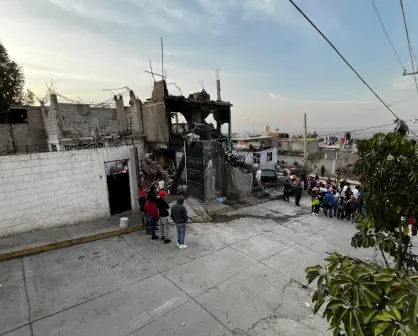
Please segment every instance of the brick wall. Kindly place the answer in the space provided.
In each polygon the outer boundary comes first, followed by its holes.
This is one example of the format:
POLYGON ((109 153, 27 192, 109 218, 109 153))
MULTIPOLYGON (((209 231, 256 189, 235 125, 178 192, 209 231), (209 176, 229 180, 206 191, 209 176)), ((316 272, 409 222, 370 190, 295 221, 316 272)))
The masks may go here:
POLYGON ((134 212, 138 209, 136 175, 134 164, 132 146, 117 147, 74 151, 68 151, 6 156, 0 156, 0 237, 23 232, 67 225, 110 215, 106 177, 105 173, 104 162, 118 160, 129 159, 131 194, 131 201, 134 212))

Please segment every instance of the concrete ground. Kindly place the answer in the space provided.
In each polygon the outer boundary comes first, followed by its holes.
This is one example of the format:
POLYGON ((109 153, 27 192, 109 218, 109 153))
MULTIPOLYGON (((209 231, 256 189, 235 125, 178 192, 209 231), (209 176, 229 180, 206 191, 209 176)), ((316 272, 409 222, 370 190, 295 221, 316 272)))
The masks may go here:
POLYGON ((355 231, 354 224, 311 214, 307 211, 282 201, 272 201, 231 211, 215 217, 213 223, 196 223, 189 226, 186 241, 188 248, 180 251, 175 244, 165 245, 160 242, 153 242, 142 232, 135 232, 127 235, 69 247, 0 263, 0 335, 15 336, 46 336, 50 335, 99 336, 111 335, 126 336, 170 336, 175 335, 200 336, 325 335, 328 325, 321 317, 313 315, 311 305, 312 286, 307 288, 304 271, 307 266, 322 263, 326 252, 349 253, 356 256, 373 258, 373 249, 353 250, 350 245, 350 238, 355 231))

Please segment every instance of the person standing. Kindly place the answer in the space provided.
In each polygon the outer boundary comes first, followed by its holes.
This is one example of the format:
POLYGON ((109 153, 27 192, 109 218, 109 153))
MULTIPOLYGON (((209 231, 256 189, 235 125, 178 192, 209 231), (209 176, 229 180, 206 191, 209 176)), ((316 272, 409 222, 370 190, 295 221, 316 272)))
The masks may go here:
POLYGON ((341 195, 338 202, 338 206, 337 219, 339 219, 343 220, 344 218, 345 205, 346 205, 345 197, 341 195))
POLYGON ((290 182, 287 179, 284 184, 283 195, 284 193, 284 201, 289 202, 290 192, 292 187, 291 186, 290 182))
POLYGON ((156 204, 156 200, 152 199, 147 199, 147 200, 144 207, 145 210, 147 215, 148 223, 151 235, 151 240, 153 241, 158 240, 158 236, 156 236, 155 231, 156 233, 156 228, 157 222, 159 219, 158 209, 156 204))
POLYGON ((334 200, 333 215, 335 217, 337 216, 338 204, 339 199, 340 195, 338 191, 339 190, 334 189, 332 193, 333 193, 334 200))
POLYGON ((316 187, 314 187, 311 192, 312 200, 312 206, 311 211, 312 209, 312 214, 319 215, 320 204, 319 195, 319 189, 316 187))
POLYGON ((301 184, 301 182, 298 182, 296 187, 294 191, 295 197, 295 202, 296 206, 300 206, 300 202, 302 195, 303 190, 301 184))
POLYGON ((146 233, 146 234, 150 234, 150 229, 149 229, 147 216, 144 206, 145 208, 146 200, 147 200, 146 197, 147 193, 145 189, 142 189, 140 192, 139 202, 142 216, 143 220, 143 226, 145 227, 146 233))
POLYGON ((351 195, 351 196, 350 200, 346 203, 345 208, 347 220, 348 221, 349 221, 351 217, 353 223, 354 219, 354 215, 357 210, 358 210, 359 204, 354 195, 351 195))
POLYGON ((173 205, 171 209, 171 214, 170 216, 176 225, 177 233, 177 244, 180 249, 188 248, 186 244, 185 246, 186 227, 188 218, 187 213, 187 211, 184 205, 184 199, 183 197, 179 197, 176 204, 173 205))
POLYGON ((332 190, 328 190, 324 198, 324 210, 326 211, 326 215, 327 215, 331 218, 333 218, 332 214, 334 206, 334 201, 335 203, 334 197, 331 191, 332 190))
POLYGON ((361 187, 357 186, 352 190, 352 192, 356 199, 357 201, 359 198, 359 190, 360 188, 361 187))
POLYGON ((161 237, 160 239, 165 243, 163 244, 168 244, 172 241, 169 238, 170 229, 169 220, 169 214, 168 209, 170 209, 170 207, 167 203, 164 198, 167 194, 165 191, 160 191, 157 198, 157 206, 160 218, 160 224, 161 228, 160 233, 161 237))

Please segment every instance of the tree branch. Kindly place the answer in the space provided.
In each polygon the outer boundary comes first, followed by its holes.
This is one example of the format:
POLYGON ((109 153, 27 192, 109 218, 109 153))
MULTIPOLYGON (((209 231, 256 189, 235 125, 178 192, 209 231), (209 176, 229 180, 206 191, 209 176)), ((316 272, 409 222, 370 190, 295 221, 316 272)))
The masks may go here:
POLYGON ((399 233, 398 242, 397 257, 396 270, 398 270, 398 272, 401 268, 401 263, 402 245, 402 224, 400 223, 398 227, 399 233))
POLYGON ((379 248, 380 251, 385 263, 388 269, 389 268, 390 268, 389 264, 385 255, 384 254, 383 250, 379 248))

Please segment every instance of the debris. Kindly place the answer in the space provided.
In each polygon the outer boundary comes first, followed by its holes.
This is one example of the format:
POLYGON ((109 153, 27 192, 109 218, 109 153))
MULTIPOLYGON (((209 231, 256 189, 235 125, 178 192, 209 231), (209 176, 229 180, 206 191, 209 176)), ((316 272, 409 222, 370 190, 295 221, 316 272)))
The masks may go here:
POLYGON ((184 320, 181 324, 182 328, 183 327, 187 324, 186 323, 184 320))
POLYGON ((305 304, 307 307, 311 307, 311 304, 309 302, 305 302, 305 304))
POLYGON ((226 198, 227 197, 218 197, 220 198, 216 198, 216 200, 215 200, 217 204, 223 204, 225 202, 226 198))

